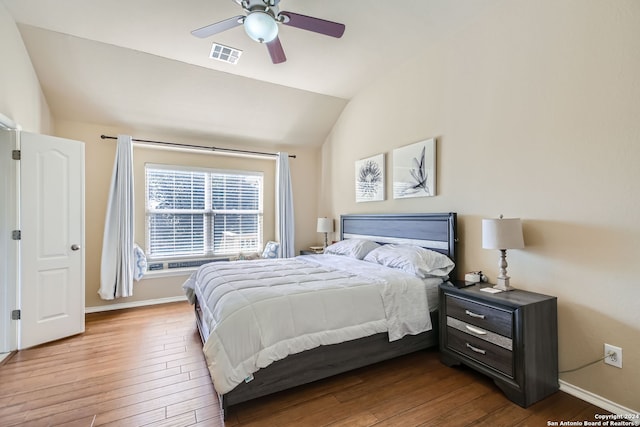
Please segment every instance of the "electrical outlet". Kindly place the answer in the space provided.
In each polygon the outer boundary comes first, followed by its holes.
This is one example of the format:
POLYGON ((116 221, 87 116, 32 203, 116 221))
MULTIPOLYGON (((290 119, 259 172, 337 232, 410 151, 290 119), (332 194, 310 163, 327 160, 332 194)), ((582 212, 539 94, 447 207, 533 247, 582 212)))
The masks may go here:
POLYGON ((604 363, 620 368, 622 368, 622 349, 623 348, 604 343, 604 363))

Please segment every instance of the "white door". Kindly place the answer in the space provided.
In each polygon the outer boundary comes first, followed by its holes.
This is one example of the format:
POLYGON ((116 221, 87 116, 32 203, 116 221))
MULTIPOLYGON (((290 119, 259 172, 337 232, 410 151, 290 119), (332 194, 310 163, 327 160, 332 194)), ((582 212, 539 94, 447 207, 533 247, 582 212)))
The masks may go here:
POLYGON ((21 285, 20 296, 21 318, 19 324, 19 348, 25 348, 83 332, 84 326, 84 143, 43 135, 20 132, 20 177, 21 285))
POLYGON ((12 151, 16 149, 16 139, 15 132, 3 129, 0 125, 0 229, 2 237, 0 241, 0 353, 9 352, 17 348, 17 321, 12 320, 12 311, 18 308, 18 265, 19 241, 12 239, 12 231, 18 229, 17 188, 17 162, 12 157, 12 151))

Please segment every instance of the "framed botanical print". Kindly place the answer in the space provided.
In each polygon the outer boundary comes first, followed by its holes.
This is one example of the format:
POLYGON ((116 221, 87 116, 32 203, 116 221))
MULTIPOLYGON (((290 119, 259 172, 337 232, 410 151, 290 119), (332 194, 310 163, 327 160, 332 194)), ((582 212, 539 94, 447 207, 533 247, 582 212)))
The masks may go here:
POLYGON ((436 192, 436 142, 435 138, 432 138, 398 148, 393 150, 393 191, 394 199, 420 197, 435 196, 436 192))
POLYGON ((364 159, 355 162, 355 182, 356 202, 381 201, 385 199, 385 190, 384 186, 385 176, 385 172, 384 153, 364 159))

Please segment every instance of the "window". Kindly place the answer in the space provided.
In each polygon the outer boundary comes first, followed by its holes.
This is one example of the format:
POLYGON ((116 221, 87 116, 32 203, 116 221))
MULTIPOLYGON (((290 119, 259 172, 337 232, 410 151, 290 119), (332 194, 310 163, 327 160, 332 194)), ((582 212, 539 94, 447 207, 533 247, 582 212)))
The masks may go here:
POLYGON ((263 173, 190 168, 184 167, 147 164, 145 168, 146 190, 146 223, 147 255, 152 259, 164 259, 173 257, 202 258, 236 254, 240 252, 258 252, 262 246, 263 188, 263 173))

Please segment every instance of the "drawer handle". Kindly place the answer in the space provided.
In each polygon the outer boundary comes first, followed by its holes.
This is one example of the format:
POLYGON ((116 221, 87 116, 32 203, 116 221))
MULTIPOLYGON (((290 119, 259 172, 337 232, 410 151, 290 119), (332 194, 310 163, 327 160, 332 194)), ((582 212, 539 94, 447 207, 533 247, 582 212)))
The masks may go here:
POLYGON ((465 326, 469 331, 478 335, 486 335, 487 333, 487 332, 479 328, 475 328, 475 327, 469 325, 465 325, 465 326))
POLYGON ((472 317, 481 319, 485 319, 485 315, 475 313, 468 310, 465 310, 465 314, 466 314, 472 317))
POLYGON ((467 348, 468 348, 477 353, 485 355, 486 353, 486 351, 473 346, 468 343, 466 343, 467 348))

